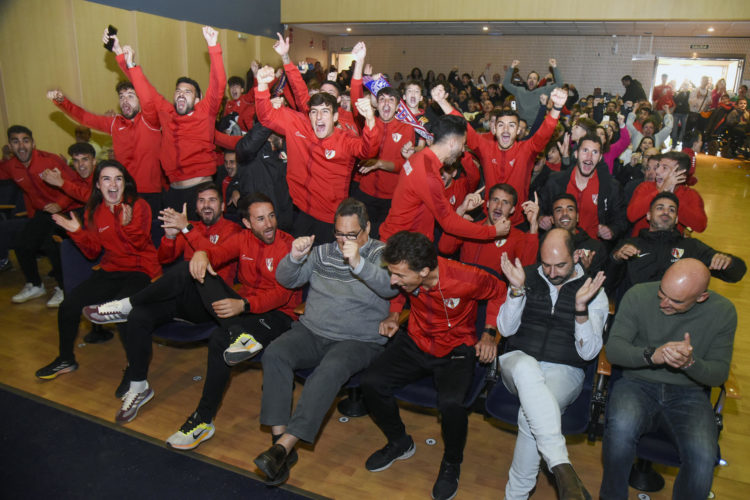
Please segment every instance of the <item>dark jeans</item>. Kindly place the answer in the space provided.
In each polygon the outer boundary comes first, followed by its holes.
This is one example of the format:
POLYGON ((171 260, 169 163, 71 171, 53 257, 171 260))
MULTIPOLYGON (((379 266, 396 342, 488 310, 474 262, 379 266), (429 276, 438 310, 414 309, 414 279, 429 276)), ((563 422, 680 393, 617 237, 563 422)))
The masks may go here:
POLYGON ((65 299, 61 304, 58 311, 59 349, 60 357, 65 360, 75 360, 73 350, 80 323, 82 308, 87 305, 100 303, 129 296, 149 284, 150 278, 147 274, 139 272, 110 272, 99 269, 94 271, 92 276, 65 295, 65 299))
POLYGON ((467 434, 468 412, 464 405, 464 400, 472 382, 475 364, 475 348, 467 345, 458 346, 445 357, 436 357, 421 350, 405 332, 399 331, 387 346, 385 352, 373 362, 363 375, 361 385, 366 405, 376 424, 386 436, 389 442, 397 441, 406 434, 405 426, 400 418, 398 406, 393 394, 395 390, 429 375, 433 375, 437 394, 438 409, 441 414, 442 435, 445 442, 444 460, 453 463, 461 463, 467 434))
POLYGON ((615 382, 608 404, 602 452, 604 468, 600 496, 603 500, 628 499, 628 478, 635 455, 637 443, 642 435, 658 428, 666 433, 679 450, 681 466, 674 484, 672 498, 704 500, 708 497, 712 483, 714 467, 716 463, 718 432, 708 392, 702 388, 653 383, 623 377, 615 382))
POLYGON ((334 224, 322 221, 300 210, 295 207, 295 211, 292 234, 295 238, 314 235, 316 245, 334 241, 334 224))
POLYGON ((52 274, 61 289, 63 285, 62 268, 59 245, 53 238, 54 234, 64 235, 65 233, 54 221, 49 213, 39 210, 34 215, 15 236, 15 240, 13 245, 19 265, 26 281, 38 287, 43 283, 39 272, 36 258, 39 251, 43 252, 50 260, 52 267, 52 274))
POLYGON ((365 204, 371 226, 370 237, 375 239, 379 239, 379 227, 385 220, 391 207, 392 200, 374 197, 362 191, 358 185, 353 191, 353 197, 365 204))

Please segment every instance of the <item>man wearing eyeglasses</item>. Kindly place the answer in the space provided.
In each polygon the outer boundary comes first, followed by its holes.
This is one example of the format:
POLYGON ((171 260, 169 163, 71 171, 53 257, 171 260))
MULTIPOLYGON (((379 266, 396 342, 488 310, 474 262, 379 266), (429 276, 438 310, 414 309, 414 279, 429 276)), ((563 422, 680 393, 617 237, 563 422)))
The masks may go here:
POLYGON ((398 292, 391 287, 388 274, 380 272, 383 243, 369 237, 370 225, 365 204, 350 197, 339 205, 334 218, 333 242, 314 246, 316 236, 306 236, 295 239, 290 252, 278 265, 275 277, 283 287, 297 288, 309 283, 305 312, 290 330, 270 344, 263 355, 263 392, 260 423, 271 427, 273 446, 258 456, 254 462, 266 477, 268 485, 279 485, 289 478, 289 469, 298 459, 295 446, 298 441, 314 442, 320 426, 340 388, 351 376, 365 368, 382 352, 387 338, 379 334, 381 322, 387 318, 389 311, 389 299, 398 292), (294 369, 315 368, 307 379, 296 406, 292 412, 294 369))

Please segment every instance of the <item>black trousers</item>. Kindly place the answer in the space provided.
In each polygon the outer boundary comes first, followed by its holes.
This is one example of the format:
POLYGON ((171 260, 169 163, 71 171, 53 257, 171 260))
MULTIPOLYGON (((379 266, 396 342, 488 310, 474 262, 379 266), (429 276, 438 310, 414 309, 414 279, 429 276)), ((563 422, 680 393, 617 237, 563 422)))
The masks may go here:
MULTIPOLYGON (((263 318, 267 324, 269 319, 264 319, 263 315, 245 314, 229 318, 218 318, 211 305, 213 302, 227 298, 241 299, 239 295, 220 278, 207 273, 203 284, 195 280, 190 275, 188 262, 183 262, 172 268, 159 279, 130 298, 133 309, 128 316, 126 342, 126 349, 130 370, 131 380, 146 380, 152 352, 152 342, 151 335, 156 328, 171 321, 176 317, 196 323, 215 321, 228 340, 227 328, 236 324, 253 328, 253 334, 259 342, 265 346, 289 327, 278 330, 278 321, 274 320, 274 328, 255 328, 263 318)), ((218 354, 220 358, 225 346, 218 354)), ((221 334, 214 332, 211 337, 221 334)))
POLYGON ((442 417, 441 422, 443 438, 445 443, 444 460, 451 463, 461 463, 467 434, 468 414, 464 401, 472 383, 475 364, 475 348, 467 345, 458 346, 445 357, 436 357, 421 350, 405 331, 399 331, 393 338, 382 355, 373 362, 363 375, 361 385, 366 405, 374 421, 390 442, 398 440, 406 434, 405 426, 400 418, 398 406, 393 394, 395 390, 429 375, 433 375, 437 394, 438 409, 442 417))
POLYGON ((314 235, 315 237, 315 245, 332 242, 334 241, 334 224, 322 221, 300 210, 295 205, 292 234, 295 238, 314 235))
POLYGON ((353 197, 365 204, 371 226, 370 237, 375 239, 379 239, 379 227, 385 220, 391 208, 392 200, 374 197, 362 191, 358 185, 353 191, 353 197))
MULTIPOLYGON (((196 215, 197 188, 203 183, 199 183, 198 185, 183 189, 179 189, 171 188, 161 194, 162 203, 162 208, 166 208, 170 207, 178 212, 182 212, 183 204, 187 203, 187 213, 188 219, 194 219, 196 215)), ((155 218, 158 216, 158 210, 156 213, 152 213, 152 217, 155 218)))
POLYGON ((38 286, 42 285, 42 279, 39 273, 36 257, 38 252, 43 252, 50 260, 52 267, 52 275, 62 289, 63 283, 62 269, 59 244, 52 238, 56 234, 64 236, 65 232, 56 224, 49 213, 39 210, 34 215, 15 236, 13 247, 20 267, 26 281, 38 286))
MULTIPOLYGON (((145 200, 149 205, 151 209, 152 215, 152 219, 157 218, 162 207, 162 201, 163 195, 160 191, 159 193, 139 193, 139 196, 145 200)), ((190 218, 192 217, 189 212, 188 217, 190 218)), ((181 212, 181 205, 180 210, 181 212)))
POLYGON ((94 271, 93 275, 70 292, 65 294, 65 298, 58 310, 59 349, 60 357, 65 360, 75 360, 73 351, 80 323, 82 308, 87 305, 96 304, 128 296, 135 293, 150 283, 150 278, 147 274, 139 272, 110 272, 99 269, 94 271))

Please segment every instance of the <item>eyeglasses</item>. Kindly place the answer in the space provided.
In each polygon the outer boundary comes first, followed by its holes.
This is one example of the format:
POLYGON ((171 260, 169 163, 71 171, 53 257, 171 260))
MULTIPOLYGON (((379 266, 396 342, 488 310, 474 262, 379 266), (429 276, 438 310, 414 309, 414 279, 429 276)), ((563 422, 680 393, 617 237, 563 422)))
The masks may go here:
POLYGON ((342 233, 334 230, 334 235, 335 239, 343 239, 351 241, 356 240, 358 236, 362 233, 362 229, 355 233, 342 233))

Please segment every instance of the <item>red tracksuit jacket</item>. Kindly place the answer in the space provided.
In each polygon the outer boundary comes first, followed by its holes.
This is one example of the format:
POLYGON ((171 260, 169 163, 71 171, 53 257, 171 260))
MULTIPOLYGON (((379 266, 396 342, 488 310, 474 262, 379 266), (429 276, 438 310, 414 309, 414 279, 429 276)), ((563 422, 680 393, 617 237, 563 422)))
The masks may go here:
MULTIPOLYGON (((503 274, 500 264, 500 260, 503 253, 507 253, 510 260, 514 262, 516 257, 520 259, 524 267, 535 264, 539 246, 538 235, 526 233, 512 227, 510 231, 506 237, 486 242, 458 238, 446 233, 441 236, 438 247, 440 252, 447 255, 453 255, 460 247, 460 261, 465 263, 478 264, 495 270, 501 275, 503 274)), ((484 224, 483 221, 476 224, 484 224)))
POLYGON ((408 325, 408 333, 420 349, 437 357, 446 356, 455 348, 463 344, 471 346, 477 343, 476 322, 477 301, 485 299, 489 301, 487 307, 486 324, 494 325, 501 306, 506 298, 506 285, 499 279, 480 269, 440 257, 438 259, 439 285, 429 290, 425 290, 420 287, 417 294, 410 297, 411 309, 408 325))
POLYGON ((287 148, 287 180, 291 197, 294 203, 299 209, 317 219, 332 224, 337 206, 348 196, 354 158, 370 158, 376 154, 380 135, 378 121, 372 131, 366 126, 362 137, 357 137, 336 127, 331 135, 323 140, 316 138, 308 115, 284 107, 274 110, 270 102, 268 91, 255 91, 257 117, 263 125, 285 136, 287 148))
MULTIPOLYGON (((163 235, 158 251, 158 260, 161 265, 172 262, 182 255, 185 261, 190 261, 195 251, 209 249, 215 245, 223 245, 229 237, 241 231, 241 226, 222 217, 213 226, 207 226, 201 221, 191 222, 194 228, 186 234, 181 232, 173 240, 163 235)), ((218 274, 231 288, 234 284, 237 268, 236 261, 215 269, 218 274)))
POLYGON ((207 249, 209 260, 215 268, 238 258, 239 280, 242 285, 239 294, 249 301, 251 313, 262 313, 277 309, 295 320, 297 316, 293 311, 302 301, 302 290, 289 290, 280 285, 275 278, 276 266, 289 252, 294 238, 281 230, 277 230, 274 242, 268 245, 261 241, 249 230, 243 230, 229 237, 222 245, 214 245, 207 249))
POLYGON ((435 220, 439 223, 444 231, 458 236, 486 241, 494 239, 496 234, 494 226, 481 226, 467 220, 457 214, 444 194, 444 185, 439 173, 442 163, 429 147, 413 154, 404 165, 394 194, 391 208, 386 219, 380 228, 380 239, 385 241, 394 234, 402 230, 420 232, 433 241, 435 220))
POLYGON ((228 100, 225 105, 223 116, 227 115, 234 112, 238 114, 237 122, 241 130, 246 132, 250 130, 254 124, 255 112, 254 89, 250 89, 247 93, 241 95, 239 99, 233 100, 228 100))
POLYGON ((87 258, 94 259, 104 251, 100 264, 103 270, 111 272, 117 271, 140 272, 147 274, 152 278, 159 276, 162 271, 157 256, 157 252, 151 239, 151 211, 148 203, 138 198, 133 205, 132 219, 128 225, 122 225, 122 205, 116 205, 113 212, 103 202, 96 208, 94 214, 94 224, 88 225, 88 212, 84 215, 83 228, 68 234, 87 258))
MULTIPOLYGON (((682 233, 687 226, 696 232, 704 232, 707 226, 707 217, 702 196, 695 190, 683 184, 675 188, 674 193, 679 200, 677 229, 682 233)), ((649 224, 645 217, 650 208, 651 201, 659 192, 655 182, 643 182, 636 187, 627 208, 627 218, 634 224, 632 236, 637 236, 641 229, 648 228, 649 224)))
POLYGON ((66 194, 62 189, 51 186, 43 181, 40 176, 44 170, 58 168, 65 182, 77 183, 80 179, 59 155, 33 149, 30 163, 28 169, 15 157, 0 163, 0 179, 12 179, 24 193, 25 206, 29 217, 33 217, 37 210, 42 210, 47 204, 56 203, 65 211, 78 208, 82 205, 66 194))
POLYGON ((203 176, 212 176, 216 171, 216 163, 214 153, 214 140, 215 120, 220 108, 226 84, 226 76, 223 63, 221 46, 208 47, 210 58, 210 76, 209 85, 200 102, 196 103, 193 111, 185 115, 179 115, 175 110, 174 105, 158 93, 145 77, 140 66, 129 69, 130 77, 139 97, 144 117, 149 123, 158 123, 162 129, 162 135, 160 157, 162 167, 170 182, 180 181, 203 176))

